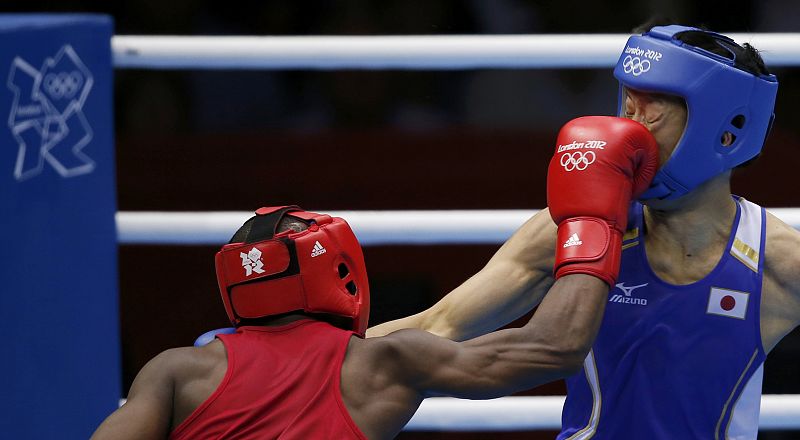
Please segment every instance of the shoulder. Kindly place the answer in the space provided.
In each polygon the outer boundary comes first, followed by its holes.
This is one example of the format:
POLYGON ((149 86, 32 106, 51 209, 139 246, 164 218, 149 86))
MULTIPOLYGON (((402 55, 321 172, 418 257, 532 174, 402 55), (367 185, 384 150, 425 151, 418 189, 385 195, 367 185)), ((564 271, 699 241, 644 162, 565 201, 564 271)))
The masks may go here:
POLYGON ((412 384, 422 376, 426 374, 427 369, 440 364, 448 358, 455 356, 461 345, 448 339, 440 337, 419 329, 404 329, 396 331, 385 336, 365 339, 353 338, 348 348, 347 361, 356 360, 357 364, 370 368, 372 373, 382 377, 388 381, 412 384))
POLYGON ((212 369, 220 361, 225 359, 225 350, 223 344, 217 340, 202 347, 182 347, 169 349, 162 352, 149 361, 142 369, 140 374, 155 379, 159 378, 172 380, 204 374, 212 369))
POLYGON ((767 210, 766 241, 764 260, 765 274, 771 278, 780 285, 796 291, 800 294, 800 273, 797 269, 800 262, 800 233, 767 210))

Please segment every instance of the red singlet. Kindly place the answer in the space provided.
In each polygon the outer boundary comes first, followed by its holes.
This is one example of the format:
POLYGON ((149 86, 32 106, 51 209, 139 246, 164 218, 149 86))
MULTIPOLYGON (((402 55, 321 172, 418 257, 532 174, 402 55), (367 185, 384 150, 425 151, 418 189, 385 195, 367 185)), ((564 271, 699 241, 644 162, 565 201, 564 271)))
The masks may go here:
POLYGON ((340 386, 340 373, 347 346, 352 333, 319 321, 302 320, 280 327, 242 327, 233 335, 217 335, 225 345, 228 362, 227 371, 217 390, 171 433, 170 439, 352 439, 367 440, 352 420, 342 400, 340 386))

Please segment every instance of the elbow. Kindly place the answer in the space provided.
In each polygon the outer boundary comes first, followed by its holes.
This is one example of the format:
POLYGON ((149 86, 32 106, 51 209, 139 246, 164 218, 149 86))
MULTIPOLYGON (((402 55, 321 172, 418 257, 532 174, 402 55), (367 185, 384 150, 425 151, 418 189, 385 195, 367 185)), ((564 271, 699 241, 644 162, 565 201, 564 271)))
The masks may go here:
POLYGON ((559 370, 561 376, 566 377, 574 375, 578 373, 582 370, 584 361, 587 353, 577 354, 579 353, 573 353, 571 354, 565 354, 562 359, 559 370))
POLYGON ((514 392, 532 388, 546 383, 566 378, 577 374, 582 371, 585 353, 576 351, 564 350, 552 346, 540 347, 534 363, 530 364, 526 373, 527 377, 524 386, 513 390, 514 392))
POLYGON ((556 368, 560 377, 567 377, 579 373, 582 369, 585 360, 591 347, 589 344, 574 344, 566 343, 553 347, 553 351, 556 368))
POLYGON ((555 380, 565 378, 579 373, 582 369, 585 357, 575 352, 552 352, 549 364, 551 380, 555 380))

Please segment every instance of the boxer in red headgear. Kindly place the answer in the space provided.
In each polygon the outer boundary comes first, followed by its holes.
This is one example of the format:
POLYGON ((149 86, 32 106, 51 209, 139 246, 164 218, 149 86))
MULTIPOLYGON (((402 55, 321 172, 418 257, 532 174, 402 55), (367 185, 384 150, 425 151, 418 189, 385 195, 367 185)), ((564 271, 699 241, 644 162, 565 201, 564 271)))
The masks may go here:
POLYGON ((359 243, 349 226, 343 219, 304 211, 296 206, 260 208, 244 228, 246 236, 242 243, 230 243, 215 255, 218 283, 227 314, 232 323, 237 326, 255 319, 297 311, 338 316, 350 320, 349 328, 363 338, 367 326, 369 311, 369 288, 363 256, 359 243), (276 234, 279 222, 287 216, 310 223, 307 229, 299 231, 288 229, 276 234))
MULTIPOLYGON (((610 284, 615 283, 628 202, 646 189, 657 167, 656 143, 642 124, 617 118, 580 118, 566 127, 571 140, 603 139, 605 148, 595 151, 596 158, 576 173, 558 165, 559 154, 550 169, 548 195, 553 217, 575 243, 556 262, 556 280, 534 317, 523 327, 498 331, 469 341, 455 342, 418 330, 402 330, 383 337, 363 339, 369 308, 369 293, 363 257, 356 238, 344 220, 288 207, 260 209, 216 256, 218 278, 225 309, 237 329, 201 347, 174 349, 161 354, 144 367, 132 385, 127 402, 101 425, 94 438, 255 439, 381 439, 394 437, 411 417, 425 397, 446 395, 474 399, 499 397, 568 375, 580 369, 600 324, 610 284), (594 188, 590 191, 578 191, 574 188, 594 188)), ((506 245, 517 246, 528 239, 518 236, 506 245)), ((485 286, 475 286, 476 296, 485 286)))

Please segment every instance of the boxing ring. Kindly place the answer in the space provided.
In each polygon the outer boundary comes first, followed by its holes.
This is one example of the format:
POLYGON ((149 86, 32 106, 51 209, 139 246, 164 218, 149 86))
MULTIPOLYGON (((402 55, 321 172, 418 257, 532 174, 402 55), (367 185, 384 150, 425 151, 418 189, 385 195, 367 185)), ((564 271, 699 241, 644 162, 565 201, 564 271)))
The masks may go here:
MULTIPOLYGON (((489 68, 604 68, 613 66, 628 36, 621 34, 597 35, 423 36, 363 37, 201 37, 115 36, 112 40, 114 68, 161 69, 391 69, 446 70, 489 68)), ((362 244, 366 246, 381 245, 501 244, 536 210, 453 210, 449 211, 341 211, 332 213, 348 219, 362 244)), ((482 401, 436 398, 426 399, 406 430, 490 431, 559 430, 563 396, 536 397, 511 397, 482 401)), ((116 217, 119 244, 216 245, 226 242, 231 232, 253 214, 249 212, 117 212, 116 217)), ((761 49, 766 63, 775 66, 800 66, 800 34, 730 34, 738 42, 749 42, 761 49)), ((800 395, 764 395, 762 399, 759 427, 763 430, 800 430, 800 395)), ((800 209, 788 208, 767 209, 793 227, 800 229, 800 209)))

